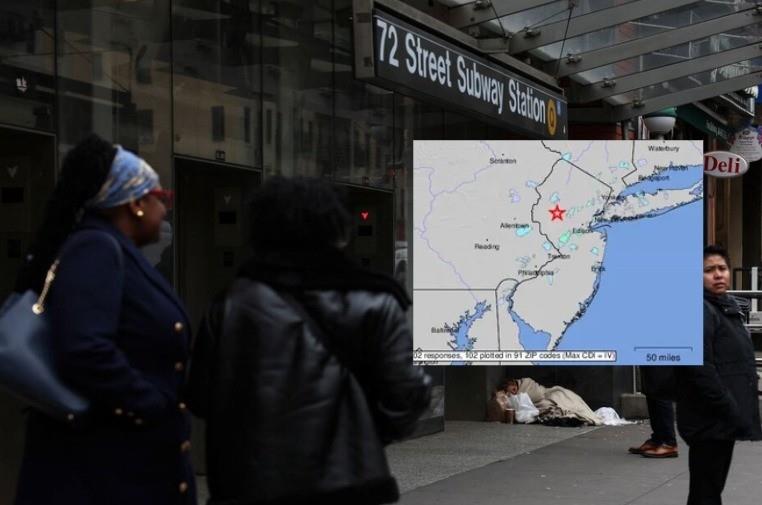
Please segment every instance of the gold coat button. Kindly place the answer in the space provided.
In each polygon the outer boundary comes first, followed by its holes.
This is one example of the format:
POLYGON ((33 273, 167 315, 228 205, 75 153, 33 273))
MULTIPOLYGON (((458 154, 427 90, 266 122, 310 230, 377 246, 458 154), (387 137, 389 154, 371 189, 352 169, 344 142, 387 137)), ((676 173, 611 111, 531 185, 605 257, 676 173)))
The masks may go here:
POLYGON ((117 416, 121 416, 123 414, 123 410, 121 408, 117 408, 114 410, 114 414, 117 416))
POLYGON ((183 494, 187 492, 189 487, 188 483, 184 481, 180 483, 178 487, 180 493, 183 494))
POLYGON ((175 371, 180 372, 182 372, 183 371, 185 367, 183 363, 179 361, 175 363, 174 366, 175 371))
POLYGON ((182 453, 186 453, 190 451, 191 449, 191 443, 189 440, 185 440, 180 446, 180 450, 182 453))
POLYGON ((174 324, 174 328, 175 332, 182 332, 184 328, 184 326, 182 322, 177 322, 174 324))

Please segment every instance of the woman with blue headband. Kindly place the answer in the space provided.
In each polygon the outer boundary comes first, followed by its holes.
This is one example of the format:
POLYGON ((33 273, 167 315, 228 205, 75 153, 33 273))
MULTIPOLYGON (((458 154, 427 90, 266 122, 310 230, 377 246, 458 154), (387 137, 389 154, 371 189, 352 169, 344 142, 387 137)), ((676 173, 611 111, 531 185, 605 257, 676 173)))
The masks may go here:
POLYGON ((189 456, 190 420, 182 398, 190 341, 189 322, 182 304, 164 278, 148 262, 138 248, 158 240, 170 194, 162 189, 157 174, 141 157, 92 135, 72 149, 66 156, 56 188, 47 205, 42 225, 20 273, 16 290, 40 289, 49 266, 57 259, 59 264, 47 298, 47 311, 53 333, 54 349, 60 374, 71 387, 90 400, 91 408, 86 418, 73 427, 32 410, 28 415, 25 451, 16 496, 16 505, 136 505, 196 504, 194 480, 189 456))

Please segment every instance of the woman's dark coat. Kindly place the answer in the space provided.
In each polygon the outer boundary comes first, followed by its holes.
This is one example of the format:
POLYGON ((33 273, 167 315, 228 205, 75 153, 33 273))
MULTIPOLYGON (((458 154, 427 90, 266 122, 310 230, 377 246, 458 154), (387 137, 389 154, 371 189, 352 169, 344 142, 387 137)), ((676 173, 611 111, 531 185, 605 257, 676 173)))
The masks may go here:
POLYGON ((734 300, 727 296, 717 296, 705 291, 704 298, 704 365, 700 367, 678 367, 678 390, 677 421, 680 434, 688 442, 710 440, 762 440, 757 391, 758 378, 756 372, 754 351, 750 336, 743 324, 743 316, 734 300))
POLYGON ((50 292, 47 310, 53 333, 57 360, 64 380, 92 401, 92 412, 77 426, 69 426, 33 411, 28 417, 26 446, 16 500, 16 505, 150 505, 195 504, 195 490, 189 455, 190 419, 182 401, 186 361, 189 355, 189 324, 182 305, 167 282, 151 266, 132 242, 105 221, 96 217, 87 217, 62 247, 57 277, 50 292))
POLYGON ((412 338, 406 322, 404 292, 381 277, 339 268, 330 261, 311 270, 283 269, 271 264, 253 268, 237 279, 224 298, 215 303, 199 332, 190 371, 191 409, 207 421, 207 465, 212 504, 377 504, 397 501, 399 494, 385 457, 384 444, 409 434, 429 400, 428 377, 412 363, 412 338), (397 298, 387 288, 402 293, 397 298))

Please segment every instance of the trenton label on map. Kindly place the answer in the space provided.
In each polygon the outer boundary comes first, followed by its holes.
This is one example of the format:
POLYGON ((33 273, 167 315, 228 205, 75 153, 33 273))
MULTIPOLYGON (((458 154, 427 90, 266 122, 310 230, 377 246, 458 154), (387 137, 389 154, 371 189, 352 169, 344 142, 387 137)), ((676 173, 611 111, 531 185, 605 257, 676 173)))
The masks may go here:
POLYGON ((703 230, 703 154, 701 141, 656 141, 416 141, 414 147, 414 314, 414 360, 421 364, 462 365, 466 364, 695 365, 703 363, 702 268, 703 230))

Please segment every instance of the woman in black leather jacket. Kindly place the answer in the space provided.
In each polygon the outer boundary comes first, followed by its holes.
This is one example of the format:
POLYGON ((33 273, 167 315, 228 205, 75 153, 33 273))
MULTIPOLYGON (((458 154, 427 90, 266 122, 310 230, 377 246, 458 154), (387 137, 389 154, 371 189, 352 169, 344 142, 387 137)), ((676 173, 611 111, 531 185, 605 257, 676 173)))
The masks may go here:
POLYGON ((678 392, 677 419, 679 432, 689 445, 690 487, 688 505, 721 504, 721 496, 730 467, 735 440, 758 440, 762 438, 757 395, 757 379, 753 346, 748 332, 743 323, 743 316, 735 300, 728 295, 730 273, 727 253, 719 247, 709 245, 704 251, 704 365, 700 367, 678 367, 678 392))
POLYGON ((194 351, 190 374, 190 410, 207 421, 207 470, 212 504, 234 503, 239 504, 378 504, 396 501, 399 495, 395 479, 390 475, 383 445, 410 434, 429 401, 430 390, 426 374, 412 363, 412 338, 404 314, 410 303, 405 291, 390 278, 365 271, 348 260, 340 251, 347 241, 350 217, 330 185, 319 180, 277 178, 269 179, 251 202, 252 239, 255 252, 227 291, 213 303, 201 327, 194 351))

